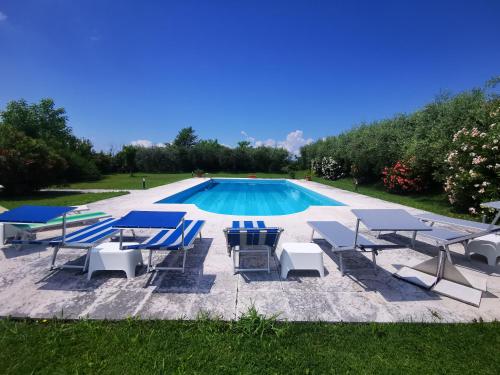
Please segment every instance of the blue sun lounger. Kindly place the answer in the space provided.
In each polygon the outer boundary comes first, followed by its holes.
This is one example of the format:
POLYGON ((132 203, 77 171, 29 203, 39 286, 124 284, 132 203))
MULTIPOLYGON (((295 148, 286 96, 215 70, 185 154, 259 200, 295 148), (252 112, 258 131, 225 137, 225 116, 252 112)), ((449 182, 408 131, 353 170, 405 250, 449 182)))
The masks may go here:
POLYGON ((81 207, 65 207, 71 210, 66 212, 62 216, 52 217, 59 212, 61 207, 51 206, 23 206, 9 211, 9 215, 3 216, 0 222, 0 246, 7 243, 12 239, 21 240, 26 240, 29 245, 29 240, 36 239, 37 233, 42 231, 61 228, 63 225, 70 226, 75 226, 86 225, 97 222, 102 219, 111 217, 103 212, 93 212, 81 213, 81 207), (30 212, 32 216, 26 216, 30 212), (49 217, 53 218, 47 219, 49 217))
POLYGON ((227 247, 229 257, 233 252, 233 269, 234 273, 241 272, 249 272, 266 270, 270 274, 270 257, 274 254, 278 244, 280 236, 283 231, 283 228, 273 227, 267 227, 263 221, 233 221, 232 227, 224 229, 224 233, 226 238, 227 247), (267 254, 267 268, 240 268, 239 255, 237 267, 236 255, 241 253, 263 253, 267 254))
POLYGON ((188 250, 194 247, 194 242, 198 235, 201 240, 202 237, 201 230, 205 223, 203 220, 184 220, 174 229, 163 229, 142 243, 137 245, 122 246, 126 249, 149 250, 147 271, 149 272, 155 270, 180 270, 185 271, 186 258, 188 250), (153 251, 164 251, 183 251, 183 260, 182 267, 159 267, 152 264, 152 257, 153 251))
MULTIPOLYGON (((0 222, 2 226, 2 246, 3 242, 8 243, 11 238, 6 233, 6 225, 27 225, 44 225, 57 218, 61 218, 62 234, 64 235, 66 228, 66 218, 69 213, 74 210, 74 207, 64 206, 35 206, 25 205, 7 211, 0 214, 0 222)), ((14 238, 24 240, 30 240, 35 237, 27 232, 23 231, 21 235, 14 236, 14 238)))
POLYGON ((53 247, 53 255, 51 260, 50 269, 60 268, 81 269, 84 271, 87 270, 90 251, 95 246, 109 238, 117 234, 119 230, 113 227, 113 224, 118 220, 114 218, 109 218, 86 227, 82 228, 64 236, 59 236, 45 239, 25 241, 12 240, 11 244, 21 244, 44 245, 53 247), (58 252, 61 248, 82 249, 87 251, 84 264, 83 266, 77 265, 68 265, 70 264, 56 266, 55 263, 58 252))
POLYGON ((75 265, 61 265, 56 268, 77 268, 85 270, 87 268, 90 249, 101 242, 117 233, 119 231, 113 228, 113 223, 117 220, 112 218, 107 218, 101 221, 68 234, 66 232, 66 215, 70 212, 74 210, 74 207, 56 206, 22 206, 15 209, 5 212, 0 215, 0 222, 16 224, 41 224, 49 222, 55 218, 62 217, 62 231, 60 236, 45 239, 27 238, 9 240, 8 243, 19 246, 26 245, 41 245, 50 246, 54 248, 50 269, 56 269, 55 262, 58 251, 62 248, 68 248, 83 249, 87 250, 85 261, 83 266, 75 265))

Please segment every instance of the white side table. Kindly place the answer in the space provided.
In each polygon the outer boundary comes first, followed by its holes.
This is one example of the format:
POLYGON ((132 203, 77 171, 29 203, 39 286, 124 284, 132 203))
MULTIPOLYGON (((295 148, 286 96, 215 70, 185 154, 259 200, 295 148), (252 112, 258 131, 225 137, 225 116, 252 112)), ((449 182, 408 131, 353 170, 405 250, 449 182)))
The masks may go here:
MULTIPOLYGON (((140 250, 135 249, 125 250, 121 250, 120 247, 119 242, 108 242, 91 249, 89 263, 88 276, 88 280, 90 280, 93 272, 100 270, 120 270, 126 272, 128 279, 135 277, 135 272, 136 266, 143 264, 142 254, 140 250)), ((122 246, 136 245, 136 242, 124 242, 122 246)))
POLYGON ((488 265, 493 266, 497 266, 497 258, 500 257, 500 235, 495 233, 479 237, 474 239, 469 242, 466 247, 466 255, 470 258, 471 253, 479 254, 487 258, 488 265))
POLYGON ((322 278, 324 275, 323 252, 317 244, 311 243, 284 243, 280 257, 281 271, 281 277, 286 280, 289 270, 317 270, 322 278))

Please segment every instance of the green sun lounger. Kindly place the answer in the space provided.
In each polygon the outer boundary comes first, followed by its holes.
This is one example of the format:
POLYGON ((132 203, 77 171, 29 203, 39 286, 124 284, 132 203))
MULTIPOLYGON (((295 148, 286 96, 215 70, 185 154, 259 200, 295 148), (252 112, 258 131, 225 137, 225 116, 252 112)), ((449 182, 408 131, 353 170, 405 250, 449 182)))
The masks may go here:
MULTIPOLYGON (((111 217, 112 216, 103 212, 88 212, 90 213, 78 214, 68 214, 66 217, 66 223, 69 227, 72 224, 84 224, 89 222, 111 217)), ((62 226, 63 217, 59 217, 42 224, 37 223, 33 224, 12 224, 16 227, 22 230, 34 231, 38 231, 58 228, 62 226)))

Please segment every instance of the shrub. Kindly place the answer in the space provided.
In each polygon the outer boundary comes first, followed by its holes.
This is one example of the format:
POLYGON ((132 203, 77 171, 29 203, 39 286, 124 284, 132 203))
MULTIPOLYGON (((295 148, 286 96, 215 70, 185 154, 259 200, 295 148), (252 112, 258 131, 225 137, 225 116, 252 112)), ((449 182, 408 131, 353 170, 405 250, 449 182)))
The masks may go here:
POLYGON ((332 158, 334 157, 324 157, 321 162, 321 172, 322 176, 326 179, 332 180, 336 180, 344 176, 343 168, 342 167, 337 161, 332 158))
POLYGON ((441 94, 436 100, 411 114, 397 115, 391 118, 358 125, 349 130, 337 135, 323 138, 301 148, 300 161, 302 168, 315 167, 317 162, 325 157, 331 157, 340 164, 345 172, 349 172, 351 165, 356 164, 358 172, 356 178, 359 183, 368 183, 378 181, 385 166, 392 166, 399 160, 412 160, 411 165, 412 171, 422 179, 426 188, 442 186, 447 173, 443 160, 453 146, 451 140, 454 134, 463 127, 475 126, 480 131, 485 131, 489 124, 489 112, 498 105, 499 97, 484 90, 475 89, 452 96, 441 94))
POLYGON ((321 159, 317 158, 311 160, 311 164, 310 169, 311 167, 311 173, 317 176, 321 176, 322 175, 321 168, 321 159))
POLYGON ((4 125, 0 127, 0 185, 3 185, 6 193, 11 194, 23 194, 32 192, 41 188, 47 187, 58 181, 60 171, 66 169, 66 161, 63 159, 41 140, 32 138, 27 136, 22 132, 17 130, 10 126, 4 125))
POLYGON ((67 168, 63 171, 64 175, 62 179, 66 182, 79 181, 98 180, 101 178, 101 174, 93 159, 84 158, 84 157, 76 153, 62 151, 60 155, 64 158, 67 164, 67 168))
POLYGON ((445 182, 445 187, 450 203, 457 209, 463 211, 468 210, 472 215, 480 212, 480 203, 496 199, 500 197, 500 110, 500 106, 491 113, 492 122, 487 131, 481 131, 474 127, 470 129, 464 128, 455 133, 453 137, 453 149, 448 153, 445 163, 449 173, 445 182))
MULTIPOLYGON (((39 149, 46 148, 50 150, 49 159, 56 154, 58 159, 64 159, 64 164, 59 164, 60 168, 51 172, 47 179, 50 183, 94 179, 100 179, 100 172, 95 163, 93 146, 89 140, 77 138, 67 124, 68 120, 64 109, 56 107, 54 101, 50 99, 43 99, 38 103, 29 104, 24 100, 8 102, 4 111, 0 111, 0 126, 3 132, 15 131, 17 135, 25 145, 30 142, 39 149), (57 181, 51 177, 57 175, 57 181)), ((28 149, 21 149, 11 142, 9 156, 17 155, 17 159, 31 160, 32 154, 28 149)), ((25 175, 29 176, 32 172, 29 167, 24 168, 22 163, 17 167, 19 176, 25 175)), ((29 192, 33 186, 41 185, 38 181, 33 183, 27 182, 30 187, 26 186, 29 192)), ((3 154, 7 154, 5 148, 3 154)), ((44 160, 43 155, 40 160, 44 160)), ((56 161, 53 157, 51 161, 56 161)))
POLYGON ((411 163, 405 163, 401 161, 397 161, 393 166, 384 168, 382 172, 383 177, 382 180, 387 191, 394 193, 402 194, 423 191, 423 186, 422 179, 415 175, 412 168, 408 165, 411 163))

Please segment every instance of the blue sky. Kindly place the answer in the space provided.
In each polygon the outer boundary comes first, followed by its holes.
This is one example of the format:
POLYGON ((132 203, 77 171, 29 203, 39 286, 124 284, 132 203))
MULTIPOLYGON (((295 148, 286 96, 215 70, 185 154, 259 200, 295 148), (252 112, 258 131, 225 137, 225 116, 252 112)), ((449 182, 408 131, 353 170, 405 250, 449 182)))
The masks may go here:
POLYGON ((76 135, 90 138, 98 149, 116 148, 136 140, 158 143, 172 140, 180 127, 193 126, 202 138, 217 138, 222 144, 233 145, 246 138, 258 143, 279 144, 294 150, 307 141, 338 133, 363 121, 370 121, 417 109, 433 99, 441 91, 457 92, 479 86, 500 72, 500 1, 258 1, 128 1, 2 0, 0 6, 0 109, 10 100, 24 98, 30 102, 49 96, 67 111, 76 135))

